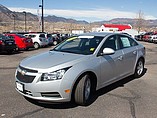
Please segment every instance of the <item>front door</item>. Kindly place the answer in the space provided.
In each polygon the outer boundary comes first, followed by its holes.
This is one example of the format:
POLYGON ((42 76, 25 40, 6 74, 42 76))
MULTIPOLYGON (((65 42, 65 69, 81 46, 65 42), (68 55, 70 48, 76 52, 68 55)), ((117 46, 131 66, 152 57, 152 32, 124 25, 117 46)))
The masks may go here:
POLYGON ((110 84, 110 82, 115 81, 121 77, 121 76, 124 72, 125 71, 123 67, 124 56, 123 52, 120 48, 119 42, 116 35, 112 36, 111 36, 107 38, 102 47, 100 50, 101 53, 104 48, 110 48, 114 50, 115 52, 114 54, 101 56, 99 57, 101 61, 101 82, 102 86, 104 86, 108 84, 110 84))

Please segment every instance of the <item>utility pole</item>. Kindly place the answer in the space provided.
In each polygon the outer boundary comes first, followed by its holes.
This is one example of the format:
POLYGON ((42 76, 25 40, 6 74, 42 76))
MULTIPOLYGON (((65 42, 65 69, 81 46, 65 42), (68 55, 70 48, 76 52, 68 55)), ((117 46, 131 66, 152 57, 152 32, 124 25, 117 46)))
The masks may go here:
POLYGON ((43 0, 42 1, 42 5, 39 5, 40 8, 41 6, 42 12, 42 18, 41 16, 42 24, 42 32, 44 32, 44 19, 43 6, 43 0))

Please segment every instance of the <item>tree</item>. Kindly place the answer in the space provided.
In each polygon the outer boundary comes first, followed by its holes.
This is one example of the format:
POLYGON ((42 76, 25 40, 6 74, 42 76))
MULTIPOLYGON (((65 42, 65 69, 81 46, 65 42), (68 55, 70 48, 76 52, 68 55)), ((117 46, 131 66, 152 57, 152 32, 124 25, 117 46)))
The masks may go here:
POLYGON ((143 29, 145 25, 144 14, 144 13, 140 10, 137 15, 136 21, 137 19, 136 24, 136 25, 138 32, 139 34, 140 32, 142 29, 142 27, 143 29))

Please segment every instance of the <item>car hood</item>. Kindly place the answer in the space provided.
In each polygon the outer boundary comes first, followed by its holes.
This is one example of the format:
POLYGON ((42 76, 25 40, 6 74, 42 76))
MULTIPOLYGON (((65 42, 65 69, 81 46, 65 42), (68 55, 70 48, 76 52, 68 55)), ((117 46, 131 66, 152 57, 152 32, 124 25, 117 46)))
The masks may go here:
POLYGON ((51 51, 43 53, 30 57, 29 57, 23 60, 20 64, 22 66, 27 68, 38 69, 46 69, 57 66, 65 67, 72 66, 77 63, 79 63, 79 62, 84 60, 88 60, 89 56, 87 55, 82 55, 69 53, 61 52, 54 51, 51 51))

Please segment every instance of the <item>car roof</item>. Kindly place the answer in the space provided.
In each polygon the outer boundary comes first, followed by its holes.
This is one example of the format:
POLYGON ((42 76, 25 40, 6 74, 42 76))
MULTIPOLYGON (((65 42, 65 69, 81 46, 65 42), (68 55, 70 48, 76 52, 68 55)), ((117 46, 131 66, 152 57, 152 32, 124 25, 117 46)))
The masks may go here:
POLYGON ((95 36, 104 37, 112 35, 116 35, 119 34, 117 35, 129 36, 130 38, 130 35, 118 32, 112 32, 114 33, 110 32, 89 32, 91 33, 86 33, 78 35, 79 36, 95 36))
POLYGON ((39 35, 44 34, 45 36, 45 33, 30 33, 27 35, 39 35))
POLYGON ((86 33, 78 35, 81 36, 99 36, 104 37, 111 34, 118 34, 116 33, 103 32, 92 32, 90 33, 86 33))

